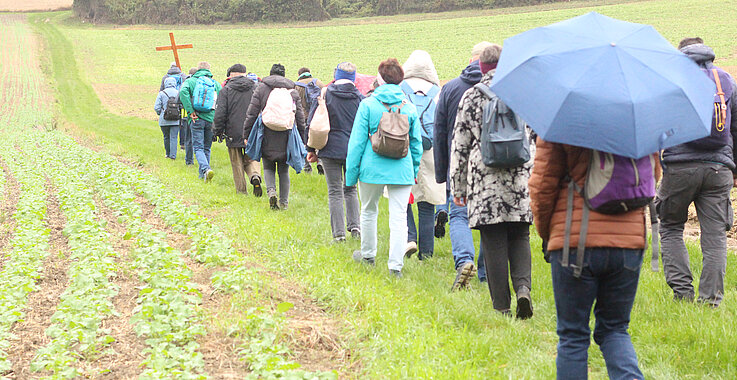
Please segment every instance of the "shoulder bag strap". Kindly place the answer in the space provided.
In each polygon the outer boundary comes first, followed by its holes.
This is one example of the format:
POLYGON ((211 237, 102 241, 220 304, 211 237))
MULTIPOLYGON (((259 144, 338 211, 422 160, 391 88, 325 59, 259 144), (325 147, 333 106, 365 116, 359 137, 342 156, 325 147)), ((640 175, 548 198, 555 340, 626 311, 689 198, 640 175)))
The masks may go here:
POLYGON ((721 81, 719 77, 718 69, 712 69, 713 74, 717 89, 717 94, 720 98, 720 111, 719 116, 721 116, 720 120, 717 120, 717 128, 720 133, 724 128, 724 124, 726 120, 726 113, 727 109, 726 104, 725 95, 721 85, 721 81), (718 129, 721 125, 721 130, 718 129))
POLYGON ((572 216, 573 210, 574 190, 574 184, 573 180, 569 176, 569 183, 567 192, 566 211, 566 215, 565 230, 563 247, 562 254, 562 260, 561 264, 564 268, 569 266, 570 238, 571 238, 572 216))
POLYGON ((657 272, 659 271, 659 221, 654 201, 651 201, 649 205, 648 205, 650 213, 651 227, 651 251, 652 249, 651 267, 652 271, 657 272))
POLYGON ((483 95, 490 99, 494 97, 495 95, 490 89, 488 86, 482 83, 478 83, 473 87, 479 90, 483 95))

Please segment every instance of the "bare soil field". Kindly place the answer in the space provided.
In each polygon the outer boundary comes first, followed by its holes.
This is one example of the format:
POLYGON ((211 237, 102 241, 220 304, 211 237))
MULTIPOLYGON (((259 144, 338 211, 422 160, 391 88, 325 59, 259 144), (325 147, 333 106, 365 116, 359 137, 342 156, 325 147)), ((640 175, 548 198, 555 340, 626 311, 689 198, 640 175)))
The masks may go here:
POLYGON ((71 8, 73 0, 0 0, 0 11, 20 12, 37 11, 45 11, 71 8))

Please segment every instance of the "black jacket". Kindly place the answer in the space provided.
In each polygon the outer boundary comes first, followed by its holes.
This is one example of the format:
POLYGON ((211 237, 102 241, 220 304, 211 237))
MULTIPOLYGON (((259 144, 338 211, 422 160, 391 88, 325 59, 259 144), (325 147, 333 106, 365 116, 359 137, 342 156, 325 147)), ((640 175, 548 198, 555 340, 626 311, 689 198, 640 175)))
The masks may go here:
MULTIPOLYGON (((265 107, 268 98, 273 88, 281 88, 294 89, 294 82, 284 77, 276 75, 271 75, 264 78, 253 94, 246 114, 246 118, 243 127, 243 134, 246 139, 249 136, 252 128, 259 115, 265 107)), ((263 157, 269 160, 274 161, 286 162, 286 155, 288 138, 291 131, 274 131, 268 128, 264 128, 264 136, 261 149, 263 157)), ((305 114, 297 91, 291 91, 292 97, 296 105, 296 113, 295 117, 298 130, 304 141, 305 133, 305 114)))
POLYGON ((433 149, 435 164, 435 176, 437 183, 441 183, 446 182, 446 189, 450 191, 450 181, 447 181, 449 174, 449 154, 453 137, 453 130, 460 101, 465 91, 477 84, 481 80, 482 75, 478 61, 474 61, 467 66, 462 72, 460 76, 446 83, 442 88, 436 108, 436 113, 434 122, 433 141, 433 149))
MULTIPOLYGON (((330 123, 330 131, 328 137, 327 144, 318 153, 319 158, 325 158, 341 160, 346 160, 348 144, 354 121, 360 102, 365 98, 355 86, 353 83, 343 83, 338 85, 330 84, 326 91, 326 105, 328 112, 330 123)), ((311 151, 315 150, 311 148, 307 149, 311 151)))
POLYGON ((251 101, 255 86, 254 82, 244 76, 239 76, 230 79, 224 88, 218 93, 217 106, 215 112, 213 126, 213 135, 225 134, 227 136, 226 141, 226 145, 230 148, 245 148, 243 132, 243 126, 248 108, 251 101))

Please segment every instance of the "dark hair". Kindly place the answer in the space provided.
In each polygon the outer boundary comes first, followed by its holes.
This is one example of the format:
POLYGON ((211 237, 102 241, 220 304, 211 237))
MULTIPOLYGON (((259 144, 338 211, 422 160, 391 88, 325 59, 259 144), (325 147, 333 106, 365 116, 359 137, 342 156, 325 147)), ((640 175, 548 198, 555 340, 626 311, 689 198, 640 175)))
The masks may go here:
POLYGON ((390 58, 380 63, 378 70, 379 73, 383 79, 387 84, 399 84, 403 81, 404 77, 404 72, 401 65, 396 58, 390 58))
POLYGON ((270 75, 274 75, 285 76, 285 67, 282 65, 278 63, 277 64, 273 64, 270 71, 270 75))
POLYGON ((682 39, 679 44, 678 47, 679 50, 687 46, 695 44, 703 44, 704 42, 702 38, 698 37, 689 37, 682 39))
POLYGON ((246 66, 242 64, 234 64, 234 65, 229 68, 228 68, 226 77, 230 77, 231 73, 235 72, 236 73, 246 73, 248 72, 246 66))
POLYGON ((306 72, 310 72, 310 69, 306 67, 303 67, 298 70, 298 75, 300 75, 306 72))
POLYGON ((195 67, 192 68, 191 67, 188 73, 190 74, 188 75, 193 75, 199 70, 195 67))

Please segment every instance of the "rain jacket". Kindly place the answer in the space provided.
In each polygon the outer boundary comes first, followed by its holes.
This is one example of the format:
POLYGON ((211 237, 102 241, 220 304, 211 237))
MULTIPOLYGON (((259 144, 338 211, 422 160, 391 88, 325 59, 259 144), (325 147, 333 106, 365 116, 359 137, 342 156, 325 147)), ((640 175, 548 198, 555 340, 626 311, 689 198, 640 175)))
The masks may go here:
POLYGON ((446 190, 450 192, 449 169, 449 154, 453 137, 453 132, 459 104, 464 93, 481 80, 482 75, 478 61, 474 61, 467 66, 462 72, 460 76, 450 81, 443 86, 439 96, 437 105, 434 125, 433 148, 435 168, 435 178, 438 183, 446 182, 446 190))
POLYGON ((422 146, 419 119, 414 106, 410 103, 405 104, 401 109, 401 113, 407 115, 410 123, 408 155, 399 159, 390 158, 379 155, 373 151, 369 136, 374 134, 377 130, 379 122, 386 108, 382 103, 390 105, 396 105, 407 99, 399 86, 392 84, 385 84, 378 87, 371 96, 362 101, 358 109, 349 141, 346 165, 345 186, 353 186, 360 180, 365 183, 397 185, 413 185, 418 172, 423 150, 422 146))
POLYGON ((224 133, 227 137, 226 144, 228 148, 245 148, 243 132, 243 124, 246 117, 246 113, 252 97, 255 87, 255 83, 250 79, 244 76, 238 76, 230 79, 226 85, 221 91, 218 97, 213 126, 213 134, 217 136, 224 133))
MULTIPOLYGON (((318 151, 318 157, 340 160, 345 160, 347 156, 348 145, 355 118, 361 101, 365 98, 355 86, 353 83, 342 83, 337 85, 333 83, 328 86, 326 92, 326 105, 330 122, 330 129, 326 145, 318 151)), ((314 151, 311 147, 307 150, 314 151)))
POLYGON ((179 97, 179 91, 176 90, 176 79, 172 78, 167 78, 163 81, 165 86, 164 90, 160 91, 156 99, 154 107, 155 112, 159 115, 159 126, 179 126, 179 120, 174 120, 172 121, 164 119, 164 110, 166 109, 167 103, 170 97, 177 98, 179 97))
MULTIPOLYGON (((206 69, 200 69, 191 77, 184 82, 180 90, 180 99, 183 107, 190 116, 194 110, 192 106, 192 97, 198 77, 206 76, 212 78, 212 73, 206 69)), ((199 118, 211 123, 213 122, 215 112, 214 110, 209 112, 196 112, 199 118)), ((215 82, 215 88, 218 93, 221 89, 220 83, 215 82)))
MULTIPOLYGON (((714 150, 704 150, 693 147, 687 144, 683 144, 664 150, 662 154, 662 161, 665 166, 671 163, 677 163, 698 161, 720 163, 730 168, 733 172, 737 171, 735 164, 737 161, 733 147, 736 140, 737 142, 737 86, 733 78, 730 76, 734 90, 730 99, 731 115, 731 132, 732 138, 729 144, 714 150)), ((708 70, 714 67, 713 62, 715 55, 711 48, 702 44, 694 44, 682 48, 681 51, 687 55, 701 67, 708 70)))

